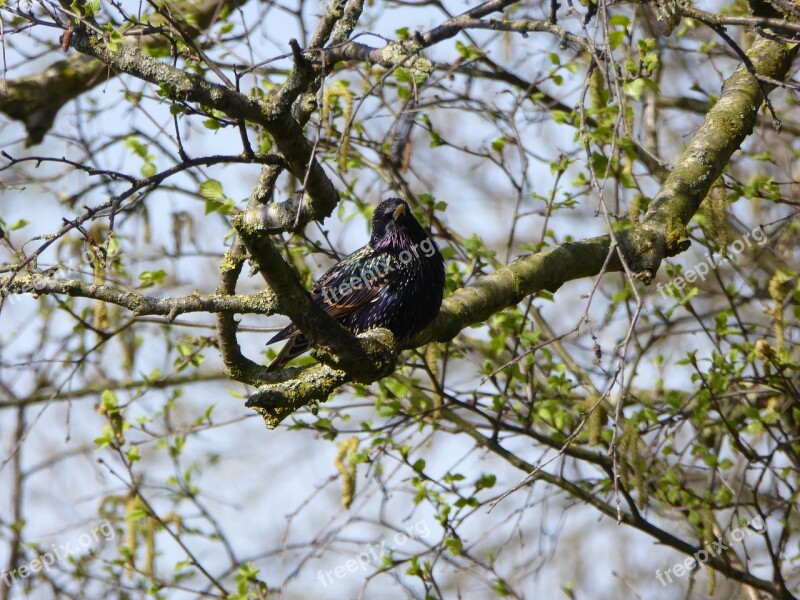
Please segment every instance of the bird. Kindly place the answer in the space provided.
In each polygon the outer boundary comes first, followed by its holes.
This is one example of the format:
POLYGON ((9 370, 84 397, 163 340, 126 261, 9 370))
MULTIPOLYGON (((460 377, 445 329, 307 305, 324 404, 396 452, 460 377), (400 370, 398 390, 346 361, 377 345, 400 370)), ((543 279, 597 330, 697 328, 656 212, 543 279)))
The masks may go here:
MULTIPOLYGON (((406 202, 398 198, 387 198, 378 205, 373 215, 371 235, 368 243, 334 265, 315 282, 311 290, 312 300, 323 308, 326 313, 354 334, 381 327, 390 330, 400 343, 407 341, 430 324, 438 314, 443 298, 445 283, 444 260, 437 244, 416 220, 406 202)), ((308 339, 291 323, 270 339, 267 345, 284 340, 289 340, 266 369, 270 373, 279 370, 291 360, 309 349, 308 339)))

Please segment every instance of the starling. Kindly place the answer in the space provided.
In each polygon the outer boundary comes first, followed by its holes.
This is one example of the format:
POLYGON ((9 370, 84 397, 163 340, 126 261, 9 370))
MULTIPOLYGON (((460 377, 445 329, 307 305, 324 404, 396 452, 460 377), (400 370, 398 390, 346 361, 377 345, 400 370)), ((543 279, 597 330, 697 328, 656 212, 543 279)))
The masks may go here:
MULTIPOLYGON (((371 238, 367 244, 336 264, 317 280, 311 291, 312 298, 328 314, 354 334, 380 327, 389 329, 400 342, 408 340, 431 323, 438 313, 442 301, 445 281, 444 262, 437 245, 416 220, 405 201, 390 197, 379 204, 373 217, 371 238)), ((287 343, 269 366, 267 372, 273 372, 281 368, 290 360, 308 350, 309 344, 305 336, 292 324, 277 333, 267 344, 287 339, 287 343)))

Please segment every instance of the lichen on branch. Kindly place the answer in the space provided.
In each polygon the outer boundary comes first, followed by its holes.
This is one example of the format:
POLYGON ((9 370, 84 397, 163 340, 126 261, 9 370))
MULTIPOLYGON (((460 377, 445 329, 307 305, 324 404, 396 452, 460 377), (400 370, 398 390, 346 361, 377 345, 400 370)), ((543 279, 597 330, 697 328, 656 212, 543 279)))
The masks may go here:
MULTIPOLYGON (((484 321, 494 314, 517 303, 526 296, 541 290, 556 291, 565 283, 572 280, 622 270, 617 253, 621 251, 634 274, 647 283, 654 277, 662 260, 687 249, 689 245, 685 227, 734 152, 752 131, 763 99, 762 88, 757 79, 742 65, 726 82, 719 100, 708 112, 703 123, 667 178, 642 223, 615 235, 621 248, 613 247, 610 235, 562 244, 539 253, 522 257, 480 280, 474 285, 457 291, 444 301, 438 317, 430 326, 407 344, 406 348, 414 348, 431 341, 444 342, 453 338, 464 328, 484 321)), ((353 380, 348 376, 323 370, 297 373, 291 385, 282 384, 278 389, 270 384, 258 392, 257 398, 270 398, 273 403, 280 399, 290 408, 286 413, 273 410, 265 417, 268 427, 275 427, 278 420, 306 401, 320 401, 339 386, 353 380)), ((747 54, 758 74, 776 80, 782 80, 786 75, 798 48, 759 37, 747 54)), ((259 400, 251 400, 252 405, 259 405, 259 400)))

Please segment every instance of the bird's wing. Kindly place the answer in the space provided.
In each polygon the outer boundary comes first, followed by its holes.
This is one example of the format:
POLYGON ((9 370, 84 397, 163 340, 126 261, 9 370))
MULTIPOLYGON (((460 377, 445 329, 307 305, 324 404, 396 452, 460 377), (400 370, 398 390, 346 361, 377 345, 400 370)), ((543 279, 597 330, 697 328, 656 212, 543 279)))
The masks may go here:
POLYGON ((391 255, 384 252, 377 252, 369 246, 364 246, 335 265, 319 278, 312 289, 312 296, 332 318, 338 319, 372 302, 379 297, 385 284, 393 262, 391 255))
MULTIPOLYGON (((364 246, 332 267, 317 280, 311 290, 312 297, 331 318, 338 319, 377 299, 380 295, 393 262, 390 254, 376 251, 368 246, 364 246)), ((301 332, 291 323, 268 341, 267 345, 286 339, 297 337, 301 332)))

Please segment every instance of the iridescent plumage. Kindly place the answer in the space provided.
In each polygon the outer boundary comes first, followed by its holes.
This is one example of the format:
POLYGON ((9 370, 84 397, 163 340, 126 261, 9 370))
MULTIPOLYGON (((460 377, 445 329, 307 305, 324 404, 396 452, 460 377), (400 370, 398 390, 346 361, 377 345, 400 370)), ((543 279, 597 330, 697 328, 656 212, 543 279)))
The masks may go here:
MULTIPOLYGON (((357 334, 372 328, 383 327, 389 329, 401 342, 407 340, 431 323, 438 313, 442 300, 445 280, 444 263, 438 247, 416 220, 405 202, 395 197, 380 202, 373 217, 371 238, 368 243, 329 269, 311 288, 312 298, 331 316, 349 330, 357 334)), ((267 370, 271 372, 283 367, 289 360, 306 351, 309 346, 307 339, 294 325, 289 325, 269 340, 268 345, 284 339, 289 340, 267 370)))

